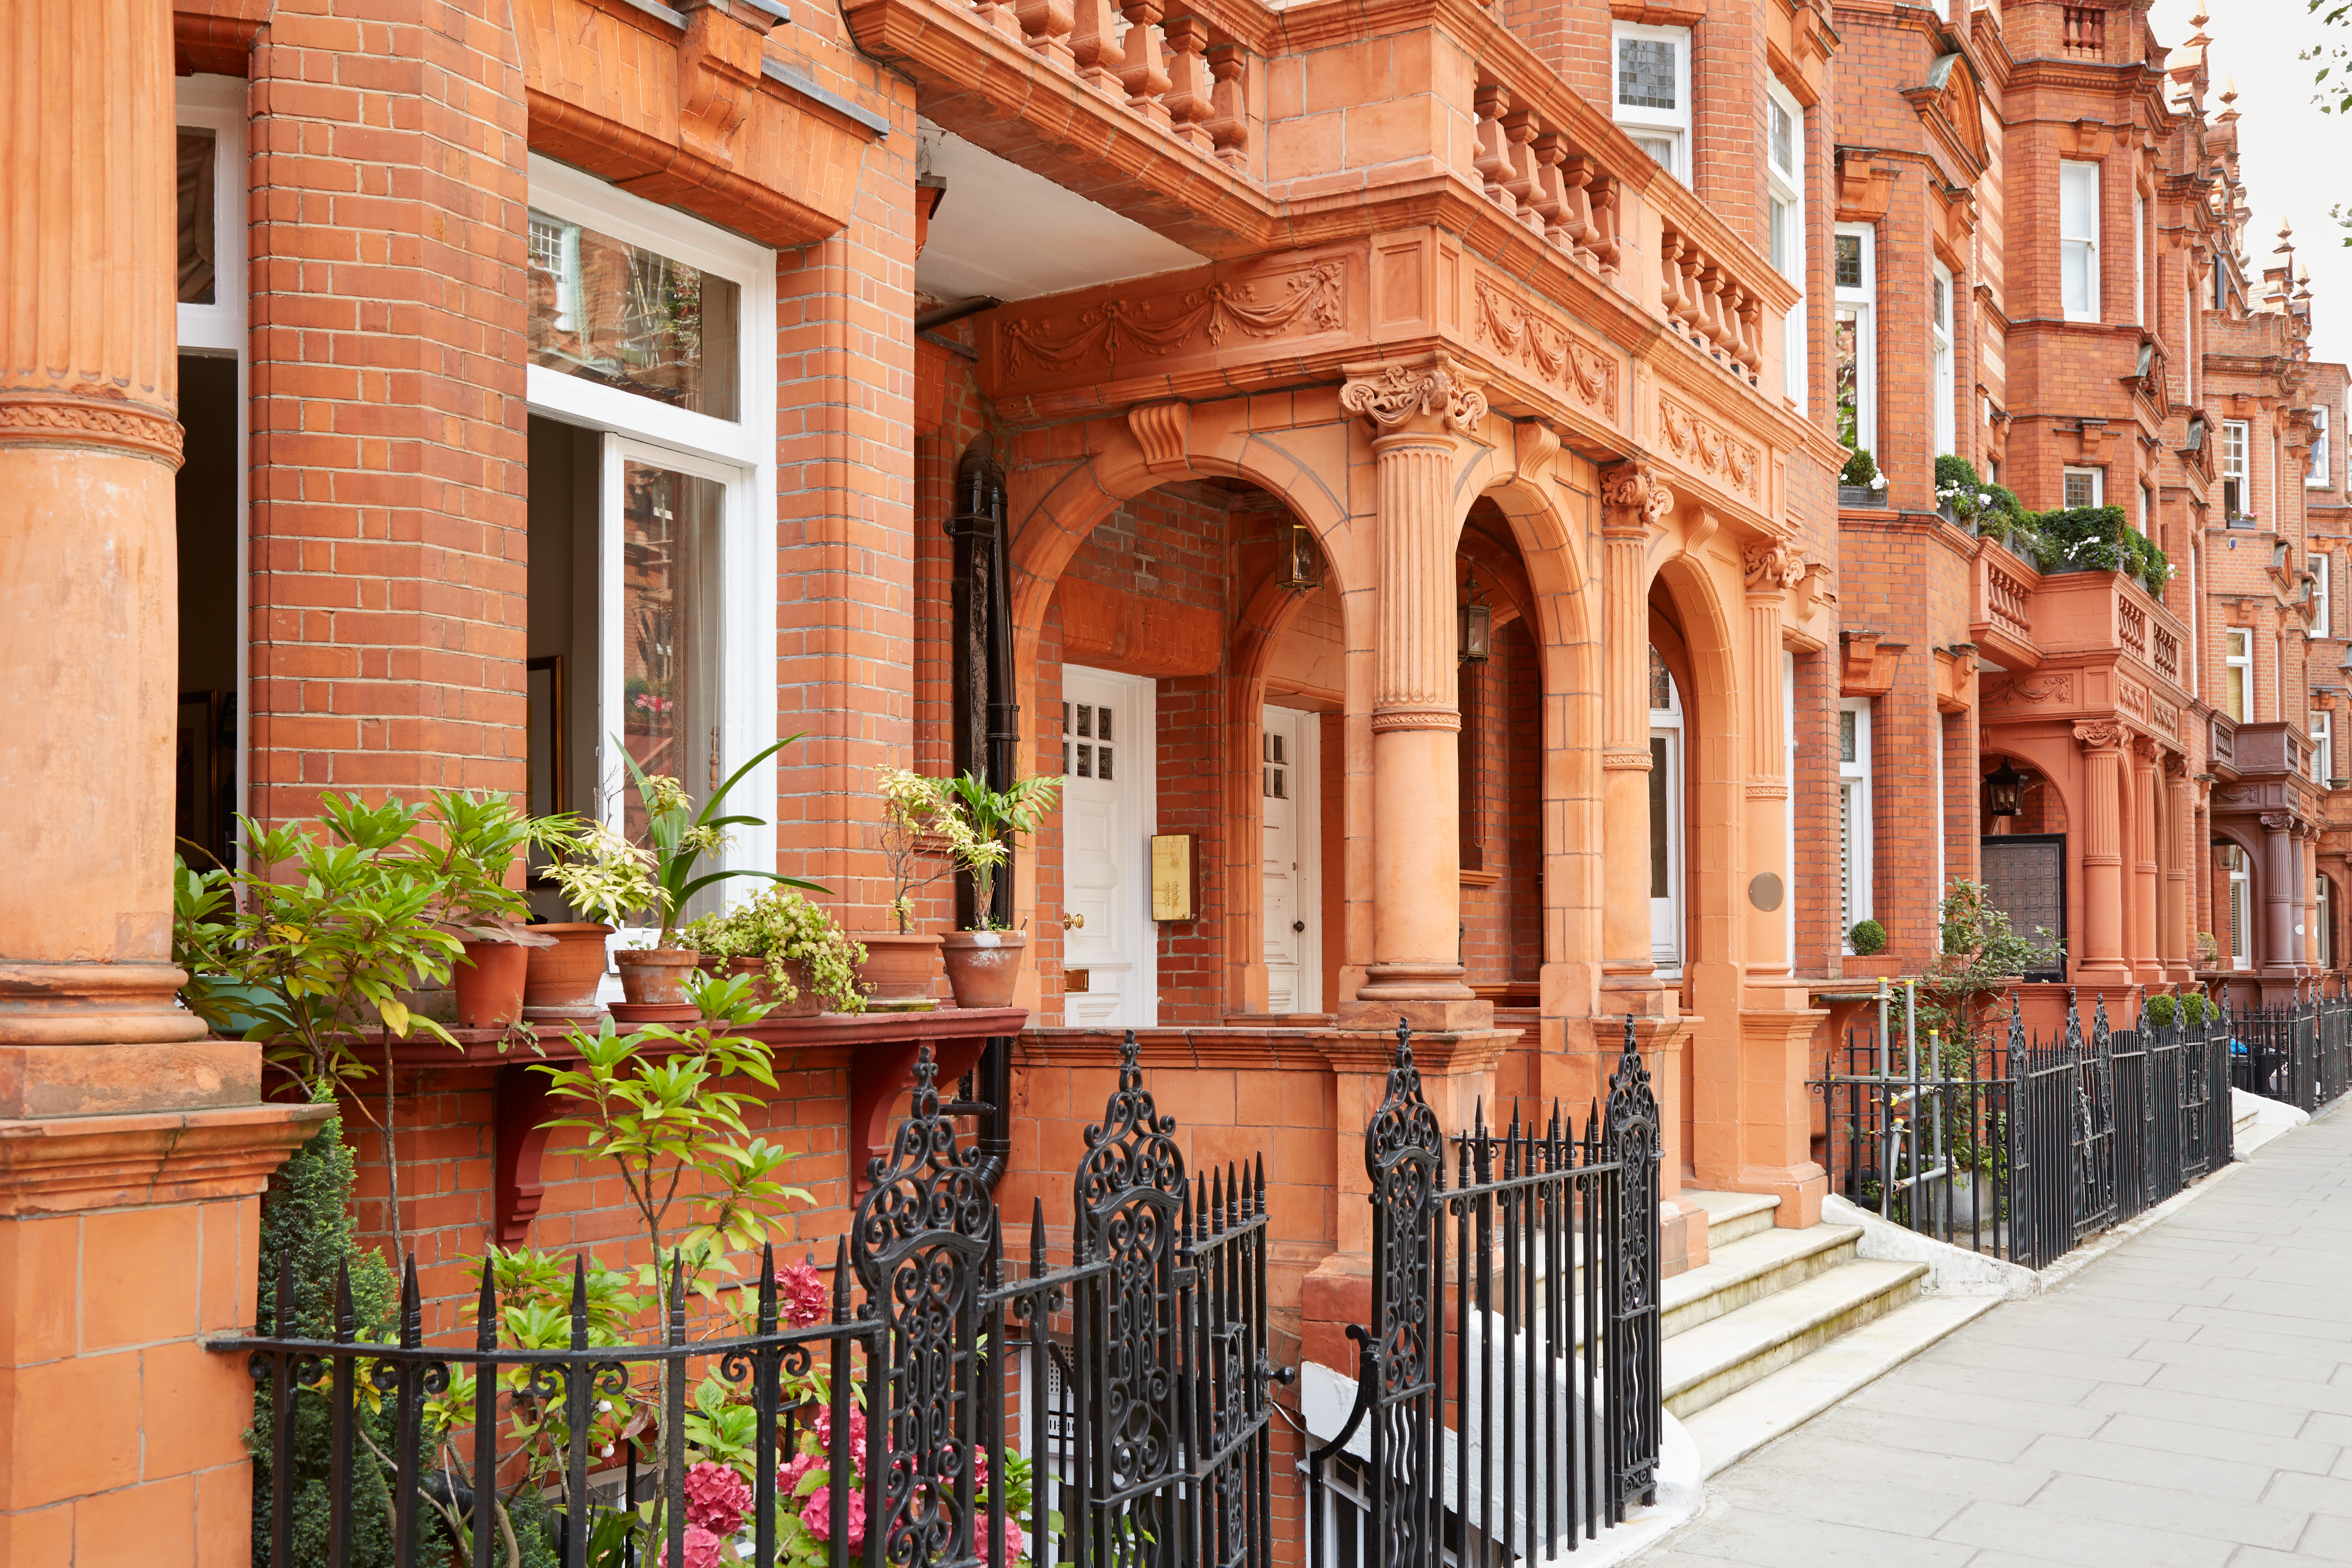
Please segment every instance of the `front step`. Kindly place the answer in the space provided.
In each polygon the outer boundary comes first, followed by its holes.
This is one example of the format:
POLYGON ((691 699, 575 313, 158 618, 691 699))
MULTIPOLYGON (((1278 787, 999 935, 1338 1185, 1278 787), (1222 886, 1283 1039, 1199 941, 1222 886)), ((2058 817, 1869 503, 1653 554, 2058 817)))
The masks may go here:
POLYGON ((1685 1190, 1684 1196, 1698 1204, 1707 1215, 1707 1242, 1711 1256, 1714 1250, 1775 1226, 1780 1198, 1770 1194, 1685 1190))
POLYGON ((1708 1263, 1663 1281, 1664 1334, 1671 1337, 1738 1310, 1752 1303, 1855 1260, 1862 1227, 1822 1224, 1803 1231, 1766 1228, 1727 1244, 1711 1240, 1708 1263))
POLYGON ((1890 1314, 1916 1299, 1918 1281, 1929 1272, 1927 1264, 1854 1260, 1844 1263, 1671 1336, 1663 1347, 1666 1409, 1685 1418, 1783 1369, 1844 1333, 1890 1314))

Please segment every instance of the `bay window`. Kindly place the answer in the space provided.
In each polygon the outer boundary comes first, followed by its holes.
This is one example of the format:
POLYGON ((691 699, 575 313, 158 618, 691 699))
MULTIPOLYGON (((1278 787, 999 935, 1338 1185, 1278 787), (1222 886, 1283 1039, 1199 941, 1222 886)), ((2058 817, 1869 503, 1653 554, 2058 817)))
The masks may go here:
POLYGON ((2226 626, 2225 633, 2223 708, 2231 719, 2241 723, 2248 721, 2252 711, 2253 677, 2251 629, 2243 626, 2226 626))
POLYGON ((1847 447, 1875 449, 1874 287, 1874 229, 1868 226, 1840 225, 1834 233, 1834 363, 1838 437, 1847 447))

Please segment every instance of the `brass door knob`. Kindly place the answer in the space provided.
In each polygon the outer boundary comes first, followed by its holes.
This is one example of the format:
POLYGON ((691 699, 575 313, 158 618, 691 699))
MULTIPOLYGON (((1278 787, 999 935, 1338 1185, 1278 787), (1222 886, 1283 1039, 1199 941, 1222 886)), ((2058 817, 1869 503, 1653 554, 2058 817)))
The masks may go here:
POLYGON ((1083 914, 1076 911, 1065 911, 1061 922, 1065 930, 1073 930, 1083 929, 1086 922, 1083 914))

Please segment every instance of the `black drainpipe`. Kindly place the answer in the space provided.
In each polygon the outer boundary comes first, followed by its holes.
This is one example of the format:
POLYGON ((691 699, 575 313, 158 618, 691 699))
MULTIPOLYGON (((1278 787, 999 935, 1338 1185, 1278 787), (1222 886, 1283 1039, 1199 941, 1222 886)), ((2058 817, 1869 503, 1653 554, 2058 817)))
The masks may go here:
MULTIPOLYGON (((944 527, 954 546, 951 587, 953 650, 953 764, 957 772, 981 773, 992 789, 1007 789, 1017 776, 1018 711, 1013 682, 1005 479, 985 438, 960 462, 955 486, 957 510, 944 527)), ((972 1099, 979 1120, 978 1151, 982 1156, 982 1173, 992 1188, 1008 1165, 1011 1148, 1009 1108, 1013 1037, 989 1037, 978 1066, 972 1099)), ((999 926, 1010 925, 1014 905, 1010 859, 996 877, 989 917, 999 926)), ((958 926, 977 924, 973 884, 968 874, 958 875, 958 926)))

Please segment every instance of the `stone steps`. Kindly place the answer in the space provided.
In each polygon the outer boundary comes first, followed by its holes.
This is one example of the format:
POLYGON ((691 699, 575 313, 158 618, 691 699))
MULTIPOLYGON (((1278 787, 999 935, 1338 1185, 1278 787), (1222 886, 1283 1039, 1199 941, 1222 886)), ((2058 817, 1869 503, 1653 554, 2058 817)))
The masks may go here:
POLYGON ((1802 1230, 1774 1227, 1778 1200, 1754 1194, 1689 1193, 1709 1215, 1709 1261, 1664 1283, 1662 1291, 1665 1408, 1687 1424, 1710 1475, 1810 1418, 1990 1308, 1990 1300, 1921 1297, 1927 1264, 1862 1259, 1857 1254, 1861 1227, 1823 1224, 1802 1230))

